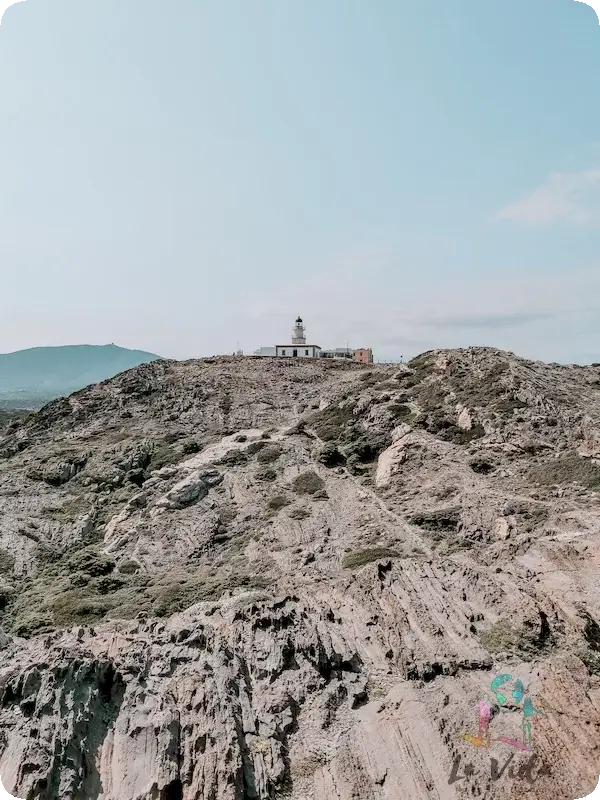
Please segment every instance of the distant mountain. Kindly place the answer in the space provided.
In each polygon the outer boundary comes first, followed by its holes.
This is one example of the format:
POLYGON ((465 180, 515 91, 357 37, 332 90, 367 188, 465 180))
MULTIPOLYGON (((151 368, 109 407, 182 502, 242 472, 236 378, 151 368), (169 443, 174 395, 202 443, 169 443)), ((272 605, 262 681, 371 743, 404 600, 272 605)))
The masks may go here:
POLYGON ((102 381, 141 364, 159 360, 160 356, 151 353, 123 348, 112 344, 103 346, 81 345, 33 348, 0 355, 0 406, 12 408, 34 408, 50 400, 102 381))

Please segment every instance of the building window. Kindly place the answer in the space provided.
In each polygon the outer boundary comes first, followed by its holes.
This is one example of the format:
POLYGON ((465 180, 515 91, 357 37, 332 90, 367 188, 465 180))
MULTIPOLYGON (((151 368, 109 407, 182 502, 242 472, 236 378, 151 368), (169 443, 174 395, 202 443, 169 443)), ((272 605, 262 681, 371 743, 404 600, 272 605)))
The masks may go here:
POLYGON ((305 356, 308 356, 309 354, 309 350, 307 350, 309 349, 305 350, 305 356))
POLYGON ((282 355, 284 356, 286 355, 286 351, 284 348, 282 351, 282 355))
POLYGON ((298 351, 297 350, 293 350, 293 357, 297 357, 298 353, 298 351))

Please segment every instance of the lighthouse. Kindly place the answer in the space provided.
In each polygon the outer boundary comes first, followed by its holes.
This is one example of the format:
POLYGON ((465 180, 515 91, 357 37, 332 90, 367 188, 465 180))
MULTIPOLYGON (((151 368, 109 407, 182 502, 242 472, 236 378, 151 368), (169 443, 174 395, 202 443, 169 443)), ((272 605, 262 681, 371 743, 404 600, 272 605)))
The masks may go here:
POLYGON ((305 345, 306 343, 305 331, 303 321, 299 315, 295 321, 295 324, 292 333, 292 345, 305 345))
POLYGON ((283 345, 276 345, 275 354, 277 357, 300 358, 315 358, 319 356, 321 349, 318 345, 307 345, 306 342, 305 330, 302 318, 298 316, 295 321, 294 326, 292 331, 291 344, 283 345))

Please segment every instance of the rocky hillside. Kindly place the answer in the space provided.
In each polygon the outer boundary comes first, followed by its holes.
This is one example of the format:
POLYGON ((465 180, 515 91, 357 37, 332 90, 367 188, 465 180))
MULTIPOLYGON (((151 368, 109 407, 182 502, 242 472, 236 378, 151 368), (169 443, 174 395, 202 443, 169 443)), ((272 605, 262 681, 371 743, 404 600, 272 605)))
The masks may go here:
MULTIPOLYGON (((485 798, 574 800, 593 791, 600 769, 600 369, 536 364, 490 348, 426 353, 405 366, 227 357, 180 363, 158 360, 60 400, 0 430, 0 772, 5 788, 24 800, 406 800, 485 798), (500 673, 522 679, 541 714, 534 717, 534 757, 503 742, 481 749, 461 737, 478 731, 477 703, 500 673)), ((490 725, 493 737, 521 738, 520 715, 498 712, 490 725)))

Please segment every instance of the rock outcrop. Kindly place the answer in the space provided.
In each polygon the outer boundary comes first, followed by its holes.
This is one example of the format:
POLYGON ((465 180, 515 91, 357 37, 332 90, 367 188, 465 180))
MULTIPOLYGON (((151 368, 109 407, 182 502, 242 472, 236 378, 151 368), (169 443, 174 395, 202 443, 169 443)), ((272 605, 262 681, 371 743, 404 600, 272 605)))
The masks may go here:
POLYGON ((0 776, 6 789, 24 800, 419 800, 481 797, 568 800, 591 793, 600 776, 600 467, 595 460, 600 424, 599 369, 535 364, 492 349, 427 353, 402 368, 315 361, 223 358, 181 363, 156 361, 64 399, 5 426, 0 451, 0 776), (522 680, 536 708, 533 755, 509 745, 522 738, 521 713, 494 713, 490 749, 473 745, 478 729, 477 704, 498 674, 522 680))

